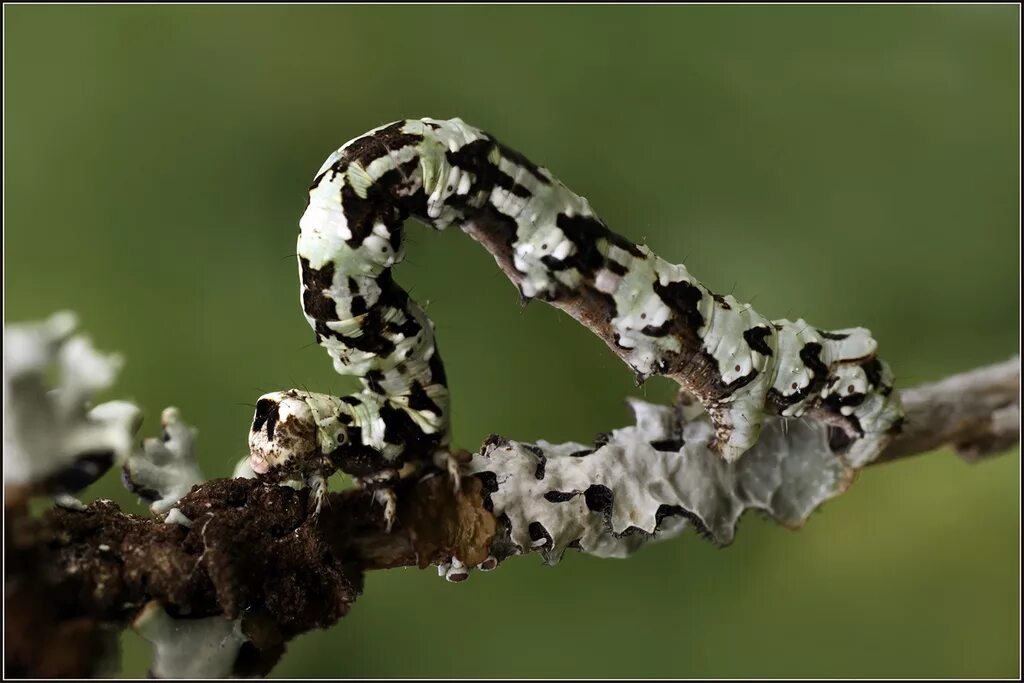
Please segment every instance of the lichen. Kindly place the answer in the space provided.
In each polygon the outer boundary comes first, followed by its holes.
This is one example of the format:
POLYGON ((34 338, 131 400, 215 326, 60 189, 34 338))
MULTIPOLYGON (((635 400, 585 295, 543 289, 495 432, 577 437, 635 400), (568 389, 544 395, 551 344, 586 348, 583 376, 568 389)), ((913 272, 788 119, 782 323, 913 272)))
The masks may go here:
POLYGON ((648 542, 675 537, 689 527, 721 546, 732 542, 739 517, 748 509, 758 509, 788 527, 799 527, 814 509, 850 486, 856 466, 829 446, 829 427, 815 420, 772 418, 767 421, 757 444, 734 462, 727 462, 711 449, 716 429, 705 413, 689 408, 661 406, 634 399, 630 401, 636 423, 602 436, 596 444, 536 442, 532 444, 493 438, 473 458, 467 469, 481 479, 493 515, 505 521, 509 545, 502 551, 494 547, 494 555, 539 552, 549 565, 558 562, 569 547, 600 557, 626 557, 648 542))
POLYGON ((147 603, 133 622, 133 628, 152 645, 153 653, 150 675, 157 678, 225 678, 231 675, 241 647, 247 640, 241 629, 241 618, 229 619, 222 616, 186 619, 171 617, 157 601, 147 603))
POLYGON ((193 486, 206 480, 197 462, 196 447, 197 430, 184 422, 177 408, 169 407, 162 412, 161 421, 163 433, 161 439, 149 438, 144 441, 142 448, 131 455, 124 464, 123 480, 127 488, 149 502, 151 511, 157 514, 168 512, 193 486))
POLYGON ((113 385, 122 364, 120 355, 99 353, 88 338, 73 334, 77 326, 76 316, 69 312, 59 312, 44 321, 5 325, 3 363, 3 463, 5 487, 29 487, 36 493, 74 493, 88 486, 112 466, 125 460, 133 449, 135 434, 141 424, 141 410, 128 401, 111 401, 92 407, 92 397, 113 385))

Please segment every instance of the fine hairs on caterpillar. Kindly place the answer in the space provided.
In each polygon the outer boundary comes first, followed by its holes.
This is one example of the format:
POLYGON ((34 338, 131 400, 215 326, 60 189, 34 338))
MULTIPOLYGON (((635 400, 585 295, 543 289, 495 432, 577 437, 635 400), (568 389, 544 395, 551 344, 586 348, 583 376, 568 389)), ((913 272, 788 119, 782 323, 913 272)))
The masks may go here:
POLYGON ((539 298, 565 310, 599 334, 642 380, 656 374, 672 377, 705 408, 715 427, 714 450, 729 463, 736 460, 756 442, 766 415, 813 416, 831 426, 831 448, 857 467, 874 458, 899 429, 903 415, 888 366, 876 357, 876 343, 866 328, 821 331, 802 320, 769 320, 732 297, 712 293, 682 266, 665 262, 650 250, 610 231, 586 201, 545 170, 464 121, 425 119, 394 122, 352 140, 328 157, 313 181, 297 244, 303 313, 340 374, 358 376, 364 388, 356 394, 340 397, 295 390, 265 394, 258 402, 250 436, 250 465, 259 475, 279 479, 301 476, 321 500, 327 476, 338 468, 376 491, 390 525, 396 511, 392 483, 432 462, 456 474, 459 468, 450 452, 449 393, 431 322, 422 310, 392 278, 391 268, 402 259, 403 222, 410 216, 439 231, 455 223, 489 249, 525 299, 539 298))

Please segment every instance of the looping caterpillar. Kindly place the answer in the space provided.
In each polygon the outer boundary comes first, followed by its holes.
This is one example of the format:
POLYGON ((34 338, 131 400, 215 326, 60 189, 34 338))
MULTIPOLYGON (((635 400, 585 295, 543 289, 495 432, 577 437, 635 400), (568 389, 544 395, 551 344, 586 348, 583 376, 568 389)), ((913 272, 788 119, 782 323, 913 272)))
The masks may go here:
POLYGON ((342 398, 293 390, 268 394, 259 399, 250 436, 251 463, 256 473, 283 478, 298 473, 317 483, 337 468, 378 489, 394 514, 387 483, 435 458, 450 458, 449 394, 430 319, 392 278, 390 269, 402 259, 403 221, 410 216, 438 230, 455 223, 489 249, 525 299, 539 298, 559 307, 592 329, 643 379, 656 373, 672 377, 705 407, 715 426, 715 449, 727 462, 735 461, 756 442, 766 415, 800 416, 811 413, 833 427, 831 447, 857 466, 873 458, 900 427, 902 412, 888 367, 876 357, 876 343, 864 327, 821 332, 802 320, 769 320, 731 297, 712 293, 681 265, 669 264, 648 249, 610 231, 586 201, 545 170, 464 121, 426 119, 392 122, 351 141, 329 156, 314 179, 297 240, 303 311, 339 374, 359 376, 364 390, 342 398))

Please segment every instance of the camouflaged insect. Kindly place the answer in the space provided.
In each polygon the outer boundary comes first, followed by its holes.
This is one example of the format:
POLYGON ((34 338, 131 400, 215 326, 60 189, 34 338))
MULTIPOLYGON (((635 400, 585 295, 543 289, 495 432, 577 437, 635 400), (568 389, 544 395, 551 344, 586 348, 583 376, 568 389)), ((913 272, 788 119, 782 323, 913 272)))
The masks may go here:
POLYGON ((675 379, 704 406, 715 426, 713 450, 732 463, 757 442, 766 415, 815 416, 830 426, 830 446, 856 467, 874 457, 899 428, 902 413, 888 367, 876 357, 876 343, 866 328, 820 331, 802 320, 769 320, 730 296, 714 295, 682 266, 666 262, 644 247, 611 232, 587 203, 541 167, 460 119, 392 122, 351 141, 328 157, 313 181, 298 239, 302 307, 320 345, 328 351, 339 374, 359 376, 364 390, 341 398, 292 390, 268 394, 259 399, 250 437, 251 463, 257 474, 281 478, 302 474, 323 495, 325 475, 338 468, 379 491, 391 519, 395 511, 389 483, 424 462, 446 460, 450 466, 449 395, 430 320, 391 277, 391 268, 402 259, 403 222, 411 216, 438 230, 456 224, 488 247, 525 298, 541 298, 570 313, 605 339, 642 379, 658 373, 675 379), (587 314, 580 313, 578 302, 587 301, 587 314))

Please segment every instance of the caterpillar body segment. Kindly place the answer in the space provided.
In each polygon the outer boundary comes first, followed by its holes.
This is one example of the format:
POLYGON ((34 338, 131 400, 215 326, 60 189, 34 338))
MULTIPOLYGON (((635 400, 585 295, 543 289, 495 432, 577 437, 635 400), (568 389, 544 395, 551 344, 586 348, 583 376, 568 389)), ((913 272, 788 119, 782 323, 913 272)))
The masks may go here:
POLYGON ((351 141, 329 156, 312 182, 307 209, 301 219, 297 245, 303 313, 339 374, 358 376, 364 389, 355 395, 338 398, 296 391, 271 393, 261 399, 250 439, 254 462, 267 472, 344 470, 364 482, 387 482, 393 473, 445 456, 450 443, 450 403, 444 369, 427 315, 392 278, 391 268, 403 258, 403 222, 410 216, 438 230, 455 224, 486 246, 525 298, 540 298, 562 309, 594 330, 642 378, 661 373, 676 380, 703 405, 716 426, 715 450, 727 461, 735 461, 756 442, 766 415, 797 417, 812 414, 835 428, 834 448, 857 465, 873 458, 898 429, 903 416, 887 365, 876 358, 876 344, 865 328, 823 332, 802 321, 770 320, 730 296, 713 294, 681 265, 672 264, 607 228, 585 198, 575 194, 545 169, 460 119, 424 119, 392 122, 351 141), (280 430, 290 419, 295 428, 280 430))

